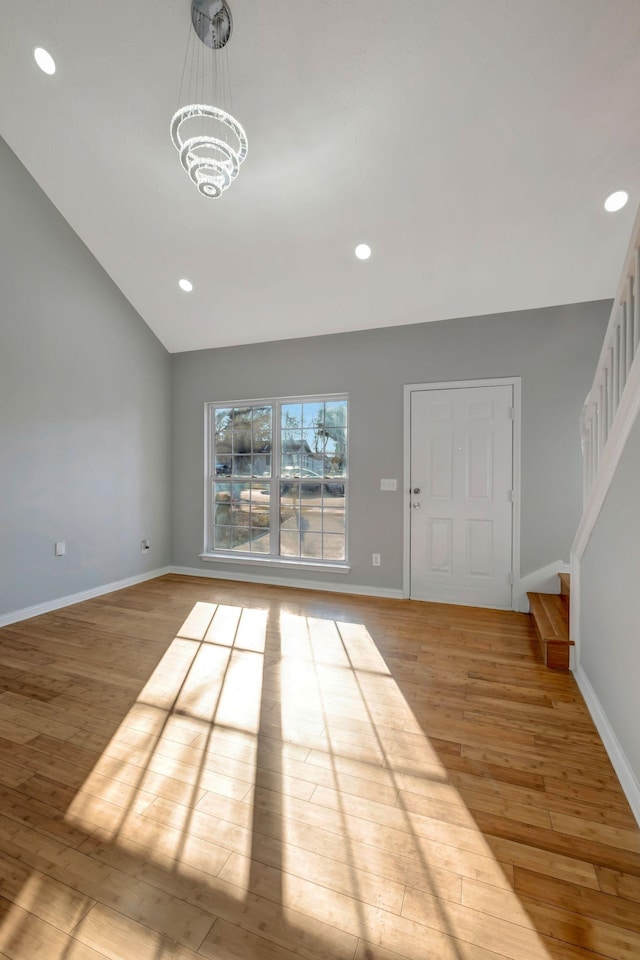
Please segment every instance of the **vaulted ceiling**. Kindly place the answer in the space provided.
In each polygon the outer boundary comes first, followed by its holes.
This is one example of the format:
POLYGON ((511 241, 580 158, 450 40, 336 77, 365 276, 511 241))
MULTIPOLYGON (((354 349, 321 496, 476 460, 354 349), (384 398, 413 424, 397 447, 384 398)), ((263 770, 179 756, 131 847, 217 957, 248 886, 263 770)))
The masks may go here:
POLYGON ((640 195, 640 5, 637 0, 324 0, 230 0, 235 26, 227 51, 234 112, 246 128, 250 152, 238 178, 219 201, 204 200, 182 170, 169 136, 169 121, 176 107, 189 30, 190 0, 113 0, 99 4, 84 0, 3 0, 0 33, 0 133, 139 313, 171 352, 488 313, 612 297, 640 195), (606 214, 602 205, 607 194, 620 187, 630 191, 631 201, 618 215, 606 214), (58 72, 49 78, 37 69, 31 52, 40 44, 54 55, 58 72), (363 240, 374 249, 370 261, 358 262, 352 248, 363 240), (185 295, 176 284, 182 276, 194 282, 194 292, 185 295))

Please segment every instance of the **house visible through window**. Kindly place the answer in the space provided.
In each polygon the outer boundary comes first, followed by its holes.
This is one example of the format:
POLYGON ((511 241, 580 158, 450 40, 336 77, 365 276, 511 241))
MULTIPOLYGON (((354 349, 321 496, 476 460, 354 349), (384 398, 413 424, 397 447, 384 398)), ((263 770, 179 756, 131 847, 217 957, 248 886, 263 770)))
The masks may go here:
POLYGON ((225 556, 344 564, 347 558, 348 431, 348 402, 344 396, 208 405, 207 498, 205 555, 225 556))

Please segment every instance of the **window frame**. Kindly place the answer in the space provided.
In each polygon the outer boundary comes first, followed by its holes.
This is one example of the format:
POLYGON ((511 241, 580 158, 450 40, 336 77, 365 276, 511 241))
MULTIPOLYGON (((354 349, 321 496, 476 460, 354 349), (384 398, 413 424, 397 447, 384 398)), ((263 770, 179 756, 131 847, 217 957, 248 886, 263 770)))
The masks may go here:
POLYGON ((350 403, 348 394, 340 392, 299 396, 247 399, 228 401, 207 401, 204 406, 204 513, 203 552, 199 555, 201 560, 228 563, 259 564, 282 567, 323 570, 327 572, 348 573, 352 567, 349 560, 350 468, 349 457, 350 403), (345 560, 283 556, 278 553, 245 553, 232 550, 214 549, 213 545, 214 514, 213 483, 218 482, 241 483, 266 483, 270 488, 270 549, 280 546, 280 486, 282 482, 306 482, 304 477, 294 478, 282 475, 281 453, 282 431, 281 417, 282 406, 287 404, 328 402, 346 401, 347 474, 343 477, 325 477, 317 481, 323 484, 335 482, 344 484, 345 516, 345 560), (215 473, 215 409, 251 407, 270 406, 272 410, 272 430, 271 473, 270 477, 217 477, 215 473))

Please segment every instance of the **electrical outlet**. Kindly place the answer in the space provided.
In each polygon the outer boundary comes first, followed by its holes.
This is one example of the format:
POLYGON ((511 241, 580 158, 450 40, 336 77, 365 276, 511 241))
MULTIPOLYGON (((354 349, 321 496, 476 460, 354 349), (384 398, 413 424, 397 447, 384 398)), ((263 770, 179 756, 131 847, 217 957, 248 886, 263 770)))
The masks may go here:
POLYGON ((145 553, 149 551, 150 549, 150 541, 147 539, 143 539, 141 542, 141 553, 145 553))
POLYGON ((375 567, 379 567, 381 564, 381 555, 378 553, 373 553, 372 556, 372 565, 375 567))

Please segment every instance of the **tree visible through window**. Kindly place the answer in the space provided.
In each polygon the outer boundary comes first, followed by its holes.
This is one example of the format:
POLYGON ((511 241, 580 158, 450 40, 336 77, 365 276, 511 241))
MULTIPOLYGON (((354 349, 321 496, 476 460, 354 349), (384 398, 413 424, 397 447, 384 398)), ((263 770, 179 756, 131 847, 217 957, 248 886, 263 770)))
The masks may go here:
POLYGON ((206 552, 210 554, 238 554, 305 561, 344 562, 346 558, 346 523, 348 476, 348 401, 345 397, 326 398, 322 397, 209 406, 208 478, 206 552))

